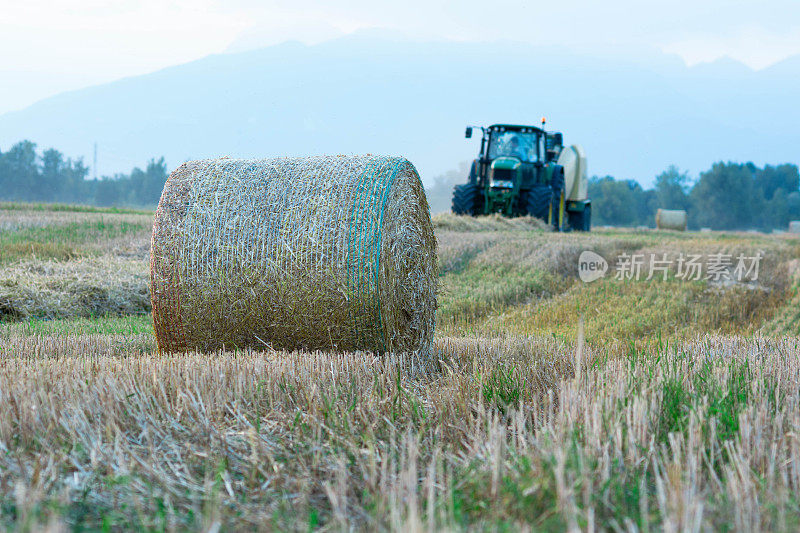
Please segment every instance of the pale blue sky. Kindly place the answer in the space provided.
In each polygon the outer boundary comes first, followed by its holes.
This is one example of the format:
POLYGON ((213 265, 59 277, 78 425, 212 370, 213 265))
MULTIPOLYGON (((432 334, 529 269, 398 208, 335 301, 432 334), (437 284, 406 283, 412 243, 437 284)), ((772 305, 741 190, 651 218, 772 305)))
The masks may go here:
POLYGON ((573 49, 617 53, 647 48, 678 54, 689 64, 708 61, 727 55, 758 69, 800 52, 800 3, 796 0, 685 0, 656 1, 632 0, 563 0, 556 2, 497 0, 406 0, 402 2, 294 0, 111 0, 28 0, 24 2, 1 0, 0 5, 0 47, 3 57, 0 73, 0 113, 25 106, 49 94, 159 69, 223 51, 239 51, 289 40, 315 43, 366 28, 386 28, 416 39, 488 40, 507 39, 539 44, 555 44, 573 49))

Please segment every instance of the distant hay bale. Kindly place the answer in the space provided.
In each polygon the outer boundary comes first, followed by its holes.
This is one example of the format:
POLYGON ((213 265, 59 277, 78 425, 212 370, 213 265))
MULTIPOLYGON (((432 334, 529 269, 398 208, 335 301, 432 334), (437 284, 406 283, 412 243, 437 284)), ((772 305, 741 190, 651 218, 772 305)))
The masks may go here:
POLYGON ((151 286, 154 325, 159 349, 168 352, 247 347, 285 349, 429 353, 434 330, 438 275, 436 243, 424 190, 414 166, 403 157, 339 156, 245 160, 221 159, 188 162, 169 175, 156 214, 152 237, 151 286))
POLYGON ((791 221, 790 220, 788 229, 789 233, 796 233, 794 234, 800 233, 800 221, 796 221, 791 221))
POLYGON ((687 214, 685 210, 668 210, 658 208, 656 216, 656 225, 658 229, 663 229, 679 231, 685 231, 687 223, 687 214))

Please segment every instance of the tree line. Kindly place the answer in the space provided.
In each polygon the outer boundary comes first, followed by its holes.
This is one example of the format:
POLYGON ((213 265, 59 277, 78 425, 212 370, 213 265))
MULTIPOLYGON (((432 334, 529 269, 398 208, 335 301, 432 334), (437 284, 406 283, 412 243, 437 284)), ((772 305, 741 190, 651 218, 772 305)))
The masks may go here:
MULTIPOLYGON (((653 226, 657 208, 687 210, 690 228, 708 227, 714 229, 758 229, 765 230, 786 228, 790 220, 800 220, 800 176, 797 165, 791 164, 759 167, 752 163, 717 162, 693 182, 688 174, 672 166, 657 176, 653 188, 645 189, 636 180, 619 180, 609 176, 591 178, 589 182, 589 196, 592 200, 593 225, 632 226, 653 226)), ((168 174, 164 158, 151 159, 144 169, 135 168, 128 174, 117 174, 96 179, 88 179, 89 169, 81 159, 69 159, 53 147, 38 153, 36 144, 26 140, 16 144, 6 151, 0 151, 0 201, 13 201, 74 203, 102 206, 133 206, 151 207, 157 204, 168 174)), ((453 185, 466 181, 467 165, 462 163, 461 168, 437 177, 427 191, 432 212, 449 211, 453 185)))
MULTIPOLYGON (((767 165, 761 168, 751 163, 718 162, 693 181, 688 174, 672 166, 657 176, 652 188, 646 189, 635 180, 620 180, 610 176, 589 178, 588 194, 592 201, 592 225, 629 226, 654 226, 657 208, 687 210, 689 227, 693 229, 704 227, 715 229, 786 229, 790 220, 800 220, 800 177, 795 164, 767 165)), ((432 213, 450 211, 453 187, 466 181, 469 165, 464 163, 460 167, 435 178, 434 183, 426 189, 432 213)))
POLYGON ((135 168, 128 174, 117 174, 96 179, 88 179, 89 169, 81 159, 66 158, 60 151, 51 148, 38 153, 36 143, 26 140, 16 144, 4 152, 0 151, 0 200, 9 201, 75 203, 102 206, 122 206, 151 207, 157 204, 167 176, 167 169, 164 158, 151 159, 144 169, 135 168))
POLYGON ((645 189, 635 180, 617 180, 610 176, 590 178, 589 193, 592 203, 593 225, 632 226, 653 226, 657 208, 687 210, 689 227, 693 229, 704 227, 723 230, 754 229, 766 230, 786 228, 790 220, 800 220, 800 177, 797 166, 792 164, 768 165, 761 168, 752 163, 718 162, 692 182, 688 174, 673 166, 657 176, 653 188, 645 189))

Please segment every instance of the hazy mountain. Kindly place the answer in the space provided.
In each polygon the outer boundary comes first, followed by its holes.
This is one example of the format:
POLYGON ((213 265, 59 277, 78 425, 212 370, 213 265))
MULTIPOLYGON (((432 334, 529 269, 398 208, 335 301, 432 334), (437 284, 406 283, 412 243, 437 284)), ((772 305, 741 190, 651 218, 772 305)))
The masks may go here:
POLYGON ((65 90, 72 90, 88 86, 92 84, 110 81, 107 77, 94 77, 73 73, 32 71, 20 70, 5 70, 0 67, 0 114, 14 110, 18 110, 28 106, 32 102, 61 93, 65 90))
POLYGON ((757 72, 728 58, 688 69, 678 58, 647 50, 611 57, 580 55, 555 47, 546 48, 512 43, 415 42, 358 34, 311 46, 289 43, 242 53, 217 55, 150 74, 61 94, 19 111, 0 115, 0 150, 23 138, 91 160, 92 143, 98 142, 100 174, 108 174, 142 164, 151 156, 165 155, 171 168, 187 159, 225 155, 246 157, 327 153, 379 153, 404 155, 416 164, 426 182, 475 155, 479 141, 463 139, 464 125, 503 122, 537 122, 545 114, 549 127, 563 131, 567 142, 583 143, 589 155, 590 173, 637 179, 646 184, 670 163, 697 172, 717 160, 752 160, 758 164, 797 161, 800 117, 800 56, 757 72))

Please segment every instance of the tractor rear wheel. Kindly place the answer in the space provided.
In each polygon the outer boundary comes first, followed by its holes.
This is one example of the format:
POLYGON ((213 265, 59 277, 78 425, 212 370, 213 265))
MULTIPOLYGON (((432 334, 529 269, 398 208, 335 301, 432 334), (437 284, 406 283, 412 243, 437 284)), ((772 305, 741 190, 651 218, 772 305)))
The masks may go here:
POLYGON ((452 210, 454 214, 461 215, 467 215, 474 216, 478 214, 478 186, 474 183, 455 185, 452 202, 452 210))
POLYGON ((576 231, 580 231, 589 232, 591 227, 591 204, 585 205, 584 210, 580 212, 569 212, 569 223, 572 229, 576 231))
POLYGON ((527 215, 542 219, 546 219, 550 210, 553 193, 552 188, 548 185, 536 185, 526 192, 523 197, 523 207, 527 215))

